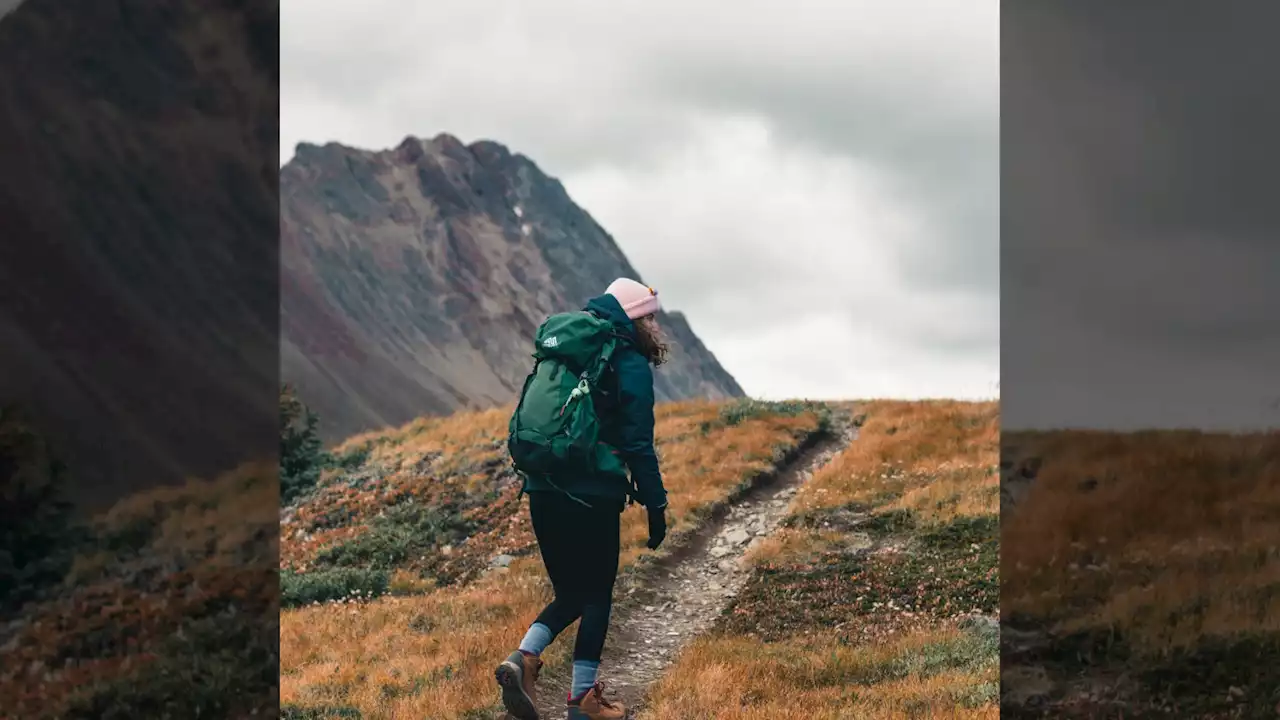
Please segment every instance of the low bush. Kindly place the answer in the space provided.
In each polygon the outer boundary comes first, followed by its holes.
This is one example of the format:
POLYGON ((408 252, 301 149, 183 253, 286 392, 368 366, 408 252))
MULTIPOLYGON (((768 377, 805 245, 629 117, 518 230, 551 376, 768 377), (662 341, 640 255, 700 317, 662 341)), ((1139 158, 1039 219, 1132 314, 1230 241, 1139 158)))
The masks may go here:
POLYGON ((299 574, 285 569, 280 575, 281 607, 291 607, 351 598, 370 598, 386 594, 390 583, 390 574, 384 570, 342 567, 299 574))

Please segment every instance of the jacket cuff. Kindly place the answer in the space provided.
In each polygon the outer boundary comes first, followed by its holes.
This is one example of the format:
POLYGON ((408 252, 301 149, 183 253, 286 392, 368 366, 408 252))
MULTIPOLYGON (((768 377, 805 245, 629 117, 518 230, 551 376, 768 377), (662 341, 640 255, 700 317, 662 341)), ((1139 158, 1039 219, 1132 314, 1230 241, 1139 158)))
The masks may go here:
POLYGON ((668 500, 664 492, 662 495, 656 497, 652 496, 642 499, 642 504, 649 510, 655 510, 664 508, 668 506, 668 500))

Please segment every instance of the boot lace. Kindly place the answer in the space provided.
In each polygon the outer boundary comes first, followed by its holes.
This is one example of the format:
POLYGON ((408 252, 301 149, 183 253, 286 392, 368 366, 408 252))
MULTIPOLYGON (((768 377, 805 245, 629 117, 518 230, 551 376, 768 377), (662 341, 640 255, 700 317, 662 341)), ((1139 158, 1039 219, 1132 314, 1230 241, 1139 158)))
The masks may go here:
POLYGON ((613 709, 618 707, 603 697, 603 693, 605 686, 602 681, 597 681, 593 686, 591 691, 595 699, 599 702, 602 707, 613 709))

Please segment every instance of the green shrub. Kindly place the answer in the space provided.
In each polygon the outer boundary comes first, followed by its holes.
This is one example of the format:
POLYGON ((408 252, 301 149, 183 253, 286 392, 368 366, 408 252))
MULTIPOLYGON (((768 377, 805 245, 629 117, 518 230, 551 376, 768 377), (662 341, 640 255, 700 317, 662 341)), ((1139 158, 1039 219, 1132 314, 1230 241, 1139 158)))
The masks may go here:
POLYGON ((861 528, 876 538, 881 538, 900 533, 908 532, 915 529, 919 525, 915 514, 911 509, 897 509, 876 513, 867 519, 861 528))
POLYGON ((137 669, 82 686, 71 696, 65 717, 98 718, 153 718, 248 717, 251 711, 265 711, 267 707, 254 707, 266 698, 273 698, 279 679, 278 626, 274 617, 262 612, 238 612, 230 608, 218 614, 189 619, 162 644, 154 660, 141 669, 137 669))
POLYGON ((435 552, 438 546, 456 543, 469 535, 474 529, 462 516, 446 507, 435 507, 414 503, 405 503, 391 508, 371 523, 368 531, 344 543, 325 548, 317 555, 316 562, 325 566, 367 568, 383 570, 394 569, 409 558, 435 552))
POLYGON ((351 449, 340 455, 333 458, 333 465, 338 468, 349 471, 358 469, 365 464, 372 450, 372 443, 366 443, 362 445, 351 449))
POLYGON ((332 458, 324 449, 317 428, 319 417, 303 404, 292 387, 286 384, 281 388, 279 404, 280 440, 280 485, 281 503, 286 504, 312 488, 319 479, 321 471, 332 464, 332 458))
POLYGON ((944 550, 965 548, 973 544, 983 545, 989 543, 998 547, 999 535, 999 515, 958 516, 947 524, 930 530, 921 536, 922 542, 931 547, 944 550))
POLYGON ((722 407, 717 420, 701 423, 701 432, 705 435, 715 428, 736 426, 747 420, 777 416, 788 416, 793 417, 811 412, 815 414, 818 420, 818 432, 826 432, 830 426, 830 407, 824 403, 811 401, 766 401, 749 398, 744 398, 727 403, 722 407))
POLYGON ((32 430, 14 408, 4 406, 0 411, 0 589, 0 618, 21 608, 24 603, 35 599, 64 579, 84 531, 72 519, 73 506, 65 497, 66 471, 42 438, 32 430))
POLYGON ((375 597, 386 594, 390 579, 389 573, 383 570, 340 567, 298 574, 289 570, 282 571, 280 581, 281 607, 295 607, 317 602, 326 602, 359 596, 364 597, 375 597))
POLYGON ((745 420, 769 416, 797 416, 806 412, 815 411, 817 404, 806 401, 766 401, 747 398, 733 401, 722 407, 719 416, 720 422, 727 426, 736 426, 745 420))

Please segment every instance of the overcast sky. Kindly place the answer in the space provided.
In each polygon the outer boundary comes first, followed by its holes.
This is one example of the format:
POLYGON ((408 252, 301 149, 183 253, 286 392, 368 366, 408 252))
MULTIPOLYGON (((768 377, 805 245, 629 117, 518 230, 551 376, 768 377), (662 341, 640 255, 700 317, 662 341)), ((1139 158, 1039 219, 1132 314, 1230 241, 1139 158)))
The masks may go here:
POLYGON ((0 18, 2 18, 21 4, 22 0, 0 0, 0 18))
POLYGON ((714 3, 655 2, 420 0, 287 0, 282 4, 281 163, 288 161, 297 142, 337 142, 372 149, 390 148, 409 135, 454 134, 466 142, 489 138, 531 158, 612 234, 644 279, 659 289, 669 308, 684 311, 700 337, 751 395, 766 397, 993 397, 999 377, 999 53, 998 2, 756 2, 714 3))
POLYGON ((1231 11, 1197 0, 1173 0, 1152 13, 1152 3, 1020 3, 1004 9, 1003 52, 1002 394, 1004 426, 1181 426, 1234 429, 1280 425, 1280 204, 1276 174, 1280 166, 1280 99, 1273 82, 1278 60, 1273 35, 1280 22, 1280 4, 1238 0, 1231 11))

